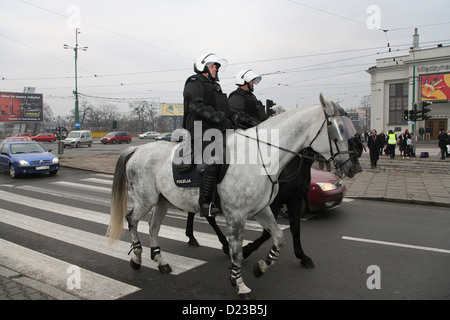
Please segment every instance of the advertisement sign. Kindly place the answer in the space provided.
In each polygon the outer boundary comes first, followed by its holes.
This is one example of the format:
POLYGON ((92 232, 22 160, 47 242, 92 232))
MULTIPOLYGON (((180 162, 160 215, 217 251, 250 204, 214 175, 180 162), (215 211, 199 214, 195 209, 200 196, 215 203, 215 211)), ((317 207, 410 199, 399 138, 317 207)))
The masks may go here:
POLYGON ((421 77, 421 93, 422 101, 426 100, 427 101, 446 101, 450 100, 450 74, 442 74, 438 75, 429 75, 421 77))
POLYGON ((43 121, 43 98, 42 94, 28 93, 0 92, 0 121, 5 122, 39 121, 43 121))
POLYGON ((184 112, 184 107, 183 105, 167 104, 163 104, 162 107, 162 116, 183 116, 184 112))

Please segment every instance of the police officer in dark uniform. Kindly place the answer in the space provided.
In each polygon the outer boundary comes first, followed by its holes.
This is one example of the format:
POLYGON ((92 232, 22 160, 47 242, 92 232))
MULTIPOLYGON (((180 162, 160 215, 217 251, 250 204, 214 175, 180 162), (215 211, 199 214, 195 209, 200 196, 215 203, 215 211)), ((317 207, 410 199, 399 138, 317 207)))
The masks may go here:
POLYGON ((255 84, 256 85, 261 81, 262 77, 251 69, 245 69, 238 72, 235 77, 235 84, 239 87, 229 95, 229 100, 230 106, 233 111, 232 118, 239 114, 240 118, 240 124, 247 127, 252 127, 267 119, 267 117, 264 111, 264 106, 256 97, 253 93, 255 84))
MULTIPOLYGON (((213 141, 203 141, 203 135, 206 130, 211 129, 216 129, 223 131, 228 128, 234 128, 230 119, 230 110, 226 94, 223 93, 218 82, 218 71, 226 69, 227 63, 226 59, 220 59, 215 53, 209 53, 200 57, 194 64, 194 70, 196 74, 188 78, 186 82, 183 94, 184 98, 184 110, 183 127, 189 131, 191 136, 191 142, 194 146, 199 143, 202 147, 202 158, 204 149, 213 141), (202 136, 194 136, 194 127, 201 124, 202 128, 202 136)), ((199 199, 200 211, 201 216, 214 216, 221 211, 213 204, 213 193, 216 186, 217 179, 220 168, 220 163, 215 159, 213 163, 208 164, 202 174, 202 180, 199 199)))

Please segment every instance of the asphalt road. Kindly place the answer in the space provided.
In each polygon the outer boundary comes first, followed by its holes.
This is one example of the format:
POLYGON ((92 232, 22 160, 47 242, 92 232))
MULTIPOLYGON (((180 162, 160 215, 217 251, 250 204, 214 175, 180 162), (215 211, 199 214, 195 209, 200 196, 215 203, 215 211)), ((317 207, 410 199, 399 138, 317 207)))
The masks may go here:
MULTIPOLYGON (((161 251, 172 258, 188 258, 190 262, 181 262, 179 266, 188 269, 177 274, 164 275, 155 269, 152 261, 137 272, 130 268, 127 255, 130 241, 128 233, 122 239, 125 247, 119 250, 119 258, 101 247, 106 229, 104 221, 109 211, 109 188, 112 176, 63 167, 56 176, 31 177, 12 180, 7 173, 0 173, 0 219, 0 240, 19 246, 18 250, 2 252, 8 259, 2 260, 0 264, 34 254, 42 255, 57 260, 45 263, 42 271, 29 270, 39 264, 34 260, 22 263, 20 272, 28 272, 30 277, 36 277, 76 296, 86 294, 93 299, 119 283, 137 290, 115 297, 119 299, 218 300, 237 300, 237 293, 228 280, 230 262, 217 245, 211 229, 202 218, 195 221, 195 232, 205 236, 199 248, 188 247, 184 235, 185 219, 182 213, 174 212, 168 215, 162 224, 175 232, 176 239, 171 236, 162 236, 161 251), (90 280, 82 282, 80 291, 68 289, 66 283, 68 276, 65 269, 55 267, 61 262, 82 268, 82 278, 89 272, 106 278, 104 286, 100 284, 90 292, 82 292, 90 280), (27 255, 21 254, 23 250, 31 250, 27 255), (57 278, 63 279, 54 285, 57 278)), ((304 251, 314 260, 315 269, 304 269, 294 257, 289 229, 284 230, 287 243, 277 264, 258 280, 252 275, 252 268, 258 259, 264 259, 271 245, 267 243, 244 262, 242 269, 244 280, 259 300, 337 299, 450 299, 450 244, 448 234, 450 219, 447 208, 357 200, 347 200, 338 208, 329 212, 310 216, 302 223, 302 240, 304 251)), ((148 236, 142 232, 141 237, 145 249, 144 256, 149 257, 148 236)), ((249 228, 244 235, 246 240, 254 239, 260 233, 249 228)), ((279 224, 287 226, 288 220, 279 217, 279 224)), ((92 151, 97 147, 118 147, 93 144, 92 151)), ((146 229, 146 222, 140 224, 146 229)))

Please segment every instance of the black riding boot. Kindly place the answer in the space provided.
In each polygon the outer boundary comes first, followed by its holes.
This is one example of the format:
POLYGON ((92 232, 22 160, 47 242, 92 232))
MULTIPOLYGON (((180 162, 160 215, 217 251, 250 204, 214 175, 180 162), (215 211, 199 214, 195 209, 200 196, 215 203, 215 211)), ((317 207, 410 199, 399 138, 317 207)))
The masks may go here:
POLYGON ((205 217, 214 217, 215 215, 220 213, 220 210, 214 205, 213 200, 213 193, 216 186, 217 173, 215 169, 209 168, 204 171, 202 178, 202 181, 200 189, 199 206, 200 204, 200 216, 205 217))

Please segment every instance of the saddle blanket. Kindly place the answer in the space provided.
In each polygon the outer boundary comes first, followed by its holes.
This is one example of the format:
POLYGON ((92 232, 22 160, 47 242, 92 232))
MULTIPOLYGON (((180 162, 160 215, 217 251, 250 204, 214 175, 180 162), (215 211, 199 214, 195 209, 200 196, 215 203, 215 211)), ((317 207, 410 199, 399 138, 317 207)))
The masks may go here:
POLYGON ((190 170, 186 172, 180 172, 175 169, 174 165, 172 165, 172 170, 174 179, 174 183, 179 187, 200 187, 201 183, 201 177, 197 169, 197 165, 195 164, 193 168, 190 170))

